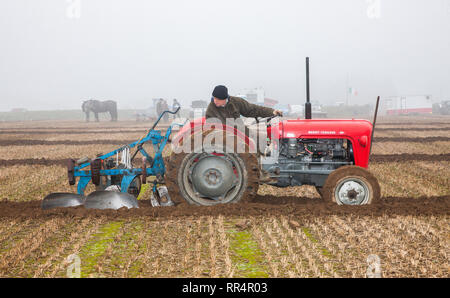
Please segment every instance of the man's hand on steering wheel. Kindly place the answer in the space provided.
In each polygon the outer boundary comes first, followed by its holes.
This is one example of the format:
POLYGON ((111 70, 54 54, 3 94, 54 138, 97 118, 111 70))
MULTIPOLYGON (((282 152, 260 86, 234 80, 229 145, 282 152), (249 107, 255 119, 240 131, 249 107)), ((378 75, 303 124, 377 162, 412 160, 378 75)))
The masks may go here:
POLYGON ((267 122, 270 126, 270 121, 274 118, 280 116, 282 116, 282 112, 278 110, 274 110, 273 113, 273 115, 268 117, 254 117, 254 118, 256 121, 256 123, 265 122, 267 122))

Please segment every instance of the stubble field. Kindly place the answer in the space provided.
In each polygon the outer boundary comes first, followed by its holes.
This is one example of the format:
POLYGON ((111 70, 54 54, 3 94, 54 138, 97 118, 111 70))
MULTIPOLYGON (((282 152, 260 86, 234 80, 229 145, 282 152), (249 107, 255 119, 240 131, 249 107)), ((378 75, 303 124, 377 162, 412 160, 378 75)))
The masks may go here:
POLYGON ((138 122, 97 123, 41 121, 6 123, 0 123, 0 277, 65 277, 78 259, 83 277, 365 277, 369 266, 368 257, 375 254, 378 258, 382 277, 448 277, 450 269, 448 260, 450 232, 449 219, 450 187, 450 117, 404 117, 380 119, 377 126, 369 170, 378 178, 382 191, 382 199, 371 206, 337 206, 321 200, 313 187, 280 188, 261 186, 257 198, 250 203, 210 207, 198 207, 182 204, 168 208, 152 208, 148 202, 149 190, 141 194, 140 208, 135 210, 103 211, 78 208, 43 211, 39 209, 40 201, 47 193, 63 191, 75 192, 75 187, 69 186, 64 162, 68 158, 79 158, 108 152, 124 144, 139 139, 151 124, 138 122))

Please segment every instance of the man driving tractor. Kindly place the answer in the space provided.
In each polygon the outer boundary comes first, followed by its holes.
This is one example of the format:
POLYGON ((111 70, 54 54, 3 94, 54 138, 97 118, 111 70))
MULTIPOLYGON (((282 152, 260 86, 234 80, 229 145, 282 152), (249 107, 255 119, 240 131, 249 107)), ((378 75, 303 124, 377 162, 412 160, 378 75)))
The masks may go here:
POLYGON ((241 98, 228 95, 228 89, 222 85, 214 87, 211 100, 206 111, 206 119, 213 118, 219 119, 224 125, 227 118, 238 119, 241 115, 245 117, 261 117, 282 116, 282 112, 271 108, 252 104, 241 98))

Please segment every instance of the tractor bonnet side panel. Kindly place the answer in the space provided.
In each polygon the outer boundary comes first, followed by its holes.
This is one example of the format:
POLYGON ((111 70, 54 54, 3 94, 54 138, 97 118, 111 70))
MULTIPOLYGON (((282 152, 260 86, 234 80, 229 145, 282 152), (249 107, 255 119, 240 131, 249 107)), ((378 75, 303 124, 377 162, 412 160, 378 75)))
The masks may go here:
POLYGON ((279 139, 299 138, 312 139, 322 138, 325 139, 347 139, 352 142, 355 165, 365 168, 368 167, 369 162, 371 135, 373 126, 368 120, 357 120, 353 119, 349 120, 339 119, 305 119, 303 120, 286 120, 280 123, 278 127, 272 127, 272 131, 273 136, 278 135, 279 139))

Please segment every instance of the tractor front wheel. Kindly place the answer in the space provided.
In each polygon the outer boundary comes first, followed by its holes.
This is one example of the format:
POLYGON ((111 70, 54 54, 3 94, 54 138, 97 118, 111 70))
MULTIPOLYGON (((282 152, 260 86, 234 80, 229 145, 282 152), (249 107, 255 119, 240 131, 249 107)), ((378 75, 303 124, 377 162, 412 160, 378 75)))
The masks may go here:
POLYGON ((379 184, 375 176, 365 169, 357 166, 345 166, 337 169, 329 175, 321 191, 321 195, 325 201, 337 203, 339 205, 365 205, 370 204, 379 199, 381 195, 381 192, 379 184))

